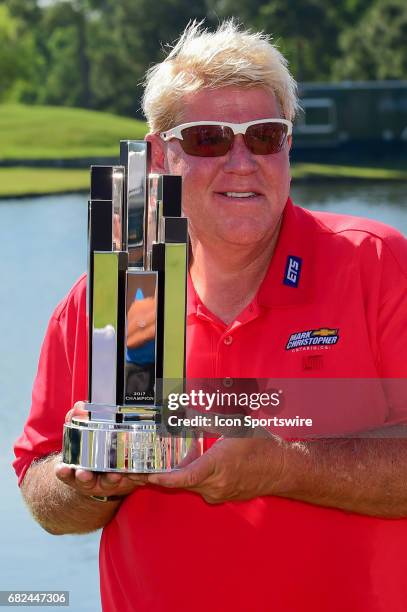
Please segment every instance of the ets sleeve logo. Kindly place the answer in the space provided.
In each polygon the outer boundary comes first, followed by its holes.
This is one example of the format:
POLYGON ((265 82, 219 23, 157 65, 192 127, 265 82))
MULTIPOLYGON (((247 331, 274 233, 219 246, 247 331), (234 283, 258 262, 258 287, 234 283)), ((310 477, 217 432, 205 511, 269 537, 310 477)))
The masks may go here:
POLYGON ((286 266, 283 282, 285 285, 296 288, 299 283, 302 265, 302 259, 298 257, 294 256, 288 256, 286 266))

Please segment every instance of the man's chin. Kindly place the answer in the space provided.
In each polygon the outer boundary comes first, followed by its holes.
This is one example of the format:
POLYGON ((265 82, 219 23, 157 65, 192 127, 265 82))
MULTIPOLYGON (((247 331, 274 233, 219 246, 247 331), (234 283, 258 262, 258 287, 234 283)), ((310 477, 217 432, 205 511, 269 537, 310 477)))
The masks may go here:
POLYGON ((253 247, 264 244, 267 240, 267 234, 272 235, 272 232, 265 232, 264 228, 252 228, 254 227, 245 228, 239 227, 241 228, 232 229, 228 231, 224 231, 219 232, 218 237, 219 242, 229 246, 233 245, 241 249, 245 247, 253 247))

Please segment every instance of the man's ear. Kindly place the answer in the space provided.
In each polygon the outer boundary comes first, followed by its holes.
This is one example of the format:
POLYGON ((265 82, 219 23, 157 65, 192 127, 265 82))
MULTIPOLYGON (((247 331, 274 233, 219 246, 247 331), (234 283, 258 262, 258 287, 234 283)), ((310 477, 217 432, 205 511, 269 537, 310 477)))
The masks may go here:
POLYGON ((151 172, 159 174, 166 174, 165 161, 165 144, 157 134, 149 133, 145 136, 144 140, 151 142, 151 172))

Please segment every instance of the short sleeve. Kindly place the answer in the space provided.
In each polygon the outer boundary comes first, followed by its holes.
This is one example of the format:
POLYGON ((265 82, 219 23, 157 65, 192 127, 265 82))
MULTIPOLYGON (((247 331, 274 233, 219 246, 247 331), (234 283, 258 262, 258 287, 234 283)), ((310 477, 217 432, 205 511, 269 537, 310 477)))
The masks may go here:
POLYGON ((77 284, 68 296, 57 308, 50 320, 41 350, 38 368, 33 388, 31 409, 22 434, 15 443, 14 450, 16 459, 13 464, 20 484, 33 460, 61 450, 62 444, 63 426, 66 414, 75 401, 87 399, 86 338, 86 295, 84 280, 77 284))

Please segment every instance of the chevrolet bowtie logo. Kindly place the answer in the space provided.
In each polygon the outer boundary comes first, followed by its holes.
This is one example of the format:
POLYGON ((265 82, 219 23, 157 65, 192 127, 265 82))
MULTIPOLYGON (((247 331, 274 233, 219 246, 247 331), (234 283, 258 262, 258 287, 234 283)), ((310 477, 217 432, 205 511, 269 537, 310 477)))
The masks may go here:
POLYGON ((338 335, 338 329, 320 328, 319 330, 315 330, 312 332, 312 336, 317 337, 322 337, 333 336, 338 335))

